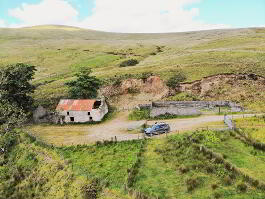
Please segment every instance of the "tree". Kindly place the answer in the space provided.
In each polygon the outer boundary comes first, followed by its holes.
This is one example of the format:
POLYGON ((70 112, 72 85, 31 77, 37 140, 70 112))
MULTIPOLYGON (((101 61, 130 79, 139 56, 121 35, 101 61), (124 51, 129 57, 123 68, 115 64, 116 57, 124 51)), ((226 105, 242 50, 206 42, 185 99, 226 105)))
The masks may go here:
POLYGON ((34 92, 35 88, 30 82, 32 80, 36 70, 34 66, 21 63, 17 63, 19 64, 9 65, 3 68, 0 72, 0 99, 5 101, 12 105, 22 109, 23 111, 27 112, 31 110, 32 102, 33 104, 33 98, 29 95, 34 92))
POLYGON ((82 67, 76 74, 77 79, 67 82, 66 84, 69 88, 69 93, 72 99, 79 99, 96 98, 98 93, 98 90, 102 84, 101 81, 94 76, 91 76, 92 70, 85 67, 82 67))
POLYGON ((5 133, 10 131, 14 128, 20 126, 26 119, 26 115, 24 111, 20 108, 17 106, 13 104, 11 104, 6 100, 0 99, 0 131, 1 133, 5 133))

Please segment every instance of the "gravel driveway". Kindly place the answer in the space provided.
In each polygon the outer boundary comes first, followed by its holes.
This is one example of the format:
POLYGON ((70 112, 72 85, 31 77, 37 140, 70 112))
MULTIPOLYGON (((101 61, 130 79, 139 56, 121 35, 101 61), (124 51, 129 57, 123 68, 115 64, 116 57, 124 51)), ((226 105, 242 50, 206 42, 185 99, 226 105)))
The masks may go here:
MULTIPOLYGON (((88 127, 88 133, 85 138, 87 142, 91 142, 114 139, 116 137, 118 141, 125 140, 129 140, 138 139, 142 138, 143 135, 139 133, 129 133, 134 129, 138 129, 145 123, 151 125, 157 122, 165 122, 169 124, 171 129, 171 132, 174 133, 181 131, 193 130, 206 124, 210 122, 216 122, 224 120, 224 116, 213 115, 201 116, 196 118, 176 119, 165 120, 149 121, 128 121, 128 112, 123 112, 118 114, 116 118, 112 120, 105 123, 88 127)), ((234 115, 233 118, 242 118, 244 115, 234 115)), ((252 114, 245 114, 244 117, 255 116, 252 114)))

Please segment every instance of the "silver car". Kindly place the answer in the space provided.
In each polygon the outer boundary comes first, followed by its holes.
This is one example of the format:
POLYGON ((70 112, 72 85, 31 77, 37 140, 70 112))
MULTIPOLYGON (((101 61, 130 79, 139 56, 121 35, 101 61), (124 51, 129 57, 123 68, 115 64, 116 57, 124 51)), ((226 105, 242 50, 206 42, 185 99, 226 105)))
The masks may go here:
POLYGON ((145 129, 144 131, 145 135, 150 136, 157 135, 170 132, 170 126, 168 124, 164 123, 158 123, 154 124, 154 125, 150 127, 145 129))

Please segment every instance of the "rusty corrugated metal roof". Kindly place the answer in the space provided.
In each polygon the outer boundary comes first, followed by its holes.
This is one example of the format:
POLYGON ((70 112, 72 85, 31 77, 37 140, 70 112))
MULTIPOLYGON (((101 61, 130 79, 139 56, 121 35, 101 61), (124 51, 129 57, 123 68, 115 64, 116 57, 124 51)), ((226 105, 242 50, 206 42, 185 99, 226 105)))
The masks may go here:
POLYGON ((66 99, 62 99, 57 106, 56 110, 61 111, 91 111, 93 108, 93 106, 96 101, 97 100, 87 99, 78 100, 66 99))

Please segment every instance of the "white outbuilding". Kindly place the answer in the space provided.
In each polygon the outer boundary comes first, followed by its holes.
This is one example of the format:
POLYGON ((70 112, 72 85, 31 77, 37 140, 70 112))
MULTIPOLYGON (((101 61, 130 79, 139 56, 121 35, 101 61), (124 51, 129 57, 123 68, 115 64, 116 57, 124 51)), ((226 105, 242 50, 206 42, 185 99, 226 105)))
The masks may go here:
POLYGON ((56 111, 57 111, 59 116, 60 116, 60 123, 82 123, 96 121, 101 121, 105 115, 106 114, 108 113, 108 107, 106 103, 105 99, 62 99, 57 106, 56 111))

